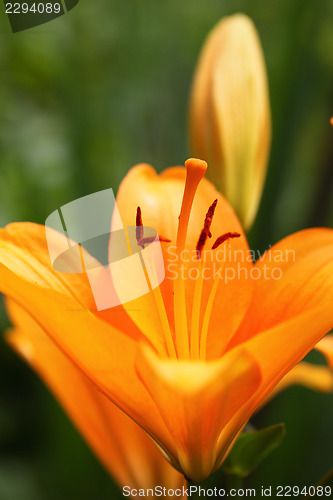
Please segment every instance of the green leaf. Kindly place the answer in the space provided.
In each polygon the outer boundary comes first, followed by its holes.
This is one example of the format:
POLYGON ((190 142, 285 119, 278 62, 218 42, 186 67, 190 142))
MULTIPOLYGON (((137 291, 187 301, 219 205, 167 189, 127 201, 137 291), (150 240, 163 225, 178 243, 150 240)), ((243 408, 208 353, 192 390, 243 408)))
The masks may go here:
POLYGON ((246 432, 241 434, 229 454, 222 468, 226 474, 232 474, 243 478, 247 476, 257 468, 262 461, 282 443, 285 435, 285 428, 284 424, 278 424, 258 431, 246 432))

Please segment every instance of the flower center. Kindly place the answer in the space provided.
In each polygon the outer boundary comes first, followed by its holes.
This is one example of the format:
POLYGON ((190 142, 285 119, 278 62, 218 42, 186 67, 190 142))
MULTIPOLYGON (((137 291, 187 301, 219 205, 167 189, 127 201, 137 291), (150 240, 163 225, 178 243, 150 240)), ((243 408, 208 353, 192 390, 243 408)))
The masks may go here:
MULTIPOLYGON (((197 279, 195 280, 191 322, 191 330, 189 330, 185 289, 185 281, 181 272, 182 260, 182 252, 185 250, 189 221, 194 199, 198 186, 205 173, 207 166, 205 161, 191 158, 185 162, 187 172, 183 197, 179 218, 176 245, 177 264, 178 268, 173 285, 175 334, 173 338, 160 287, 151 290, 154 296, 156 307, 159 314, 169 357, 173 358, 206 360, 206 352, 208 329, 213 305, 220 278, 220 273, 217 274, 212 286, 205 309, 201 333, 199 331, 203 283, 203 250, 207 240, 212 237, 210 230, 218 200, 216 199, 209 207, 204 220, 204 224, 197 243, 196 249, 199 271, 197 279)), ((137 207, 136 222, 136 237, 138 245, 143 247, 154 240, 154 238, 144 238, 142 216, 140 207, 137 207)), ((212 246, 213 250, 230 239, 240 237, 238 232, 227 232, 217 238, 212 246)), ((159 240, 163 242, 171 241, 159 235, 159 240)))

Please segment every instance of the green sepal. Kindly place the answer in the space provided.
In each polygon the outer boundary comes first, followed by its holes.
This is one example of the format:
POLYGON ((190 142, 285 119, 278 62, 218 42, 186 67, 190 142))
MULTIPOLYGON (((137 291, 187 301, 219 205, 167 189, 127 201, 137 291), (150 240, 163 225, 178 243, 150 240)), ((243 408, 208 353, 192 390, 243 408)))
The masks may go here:
POLYGON ((265 458, 272 452, 279 447, 283 440, 285 435, 285 424, 277 424, 258 431, 245 432, 241 434, 232 449, 222 467, 222 470, 228 475, 232 474, 244 478, 254 471, 265 458))

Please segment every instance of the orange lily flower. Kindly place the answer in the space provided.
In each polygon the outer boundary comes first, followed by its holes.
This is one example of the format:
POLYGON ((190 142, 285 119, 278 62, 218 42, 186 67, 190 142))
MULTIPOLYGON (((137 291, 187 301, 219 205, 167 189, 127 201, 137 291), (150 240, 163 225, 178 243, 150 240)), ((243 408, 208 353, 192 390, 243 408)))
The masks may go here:
POLYGON ((310 229, 292 235, 271 248, 253 265, 245 235, 232 209, 209 181, 203 179, 206 168, 205 162, 192 159, 186 162, 186 169, 179 167, 168 169, 159 176, 149 165, 139 165, 131 170, 120 186, 117 203, 124 225, 132 225, 139 205, 144 223, 172 242, 163 244, 166 272, 166 278, 160 286, 138 299, 102 312, 96 311, 87 278, 83 275, 56 273, 50 264, 43 227, 27 223, 10 225, 0 232, 0 290, 24 309, 97 389, 118 406, 147 432, 172 465, 190 479, 200 481, 219 468, 246 422, 282 379, 332 327, 333 271, 333 231, 328 229, 310 229), (225 241, 236 233, 239 237, 225 241), (215 242, 211 251, 210 240, 215 242))
POLYGON ((182 489, 186 484, 184 477, 171 466, 160 453, 147 435, 138 425, 97 390, 95 385, 78 369, 50 339, 39 325, 23 308, 13 301, 7 300, 7 310, 12 322, 16 327, 7 332, 6 339, 13 348, 39 375, 54 394, 80 432, 111 476, 116 480, 119 486, 137 490, 141 488, 154 488, 162 485, 169 489, 182 489))

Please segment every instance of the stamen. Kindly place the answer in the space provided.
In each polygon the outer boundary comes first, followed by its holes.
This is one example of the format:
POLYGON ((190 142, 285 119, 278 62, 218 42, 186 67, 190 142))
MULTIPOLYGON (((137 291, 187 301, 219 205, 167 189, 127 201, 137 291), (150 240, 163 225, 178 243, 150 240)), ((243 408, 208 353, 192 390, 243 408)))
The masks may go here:
MULTIPOLYGON (((155 236, 150 236, 152 237, 140 238, 142 239, 138 241, 138 245, 144 248, 145 245, 153 242, 157 239, 156 238, 155 236)), ((171 240, 160 236, 158 236, 158 240, 161 242, 171 242, 171 240)))
POLYGON ((174 303, 175 325, 176 341, 178 356, 184 358, 189 358, 189 336, 187 324, 186 299, 185 294, 185 282, 182 278, 180 270, 182 252, 185 248, 189 220, 194 198, 197 188, 207 169, 207 163, 201 160, 190 158, 185 163, 187 171, 184 193, 179 218, 178 230, 176 244, 176 248, 178 267, 177 277, 174 282, 174 303))
MULTIPOLYGON (((219 272, 214 281, 207 303, 205 311, 202 329, 200 343, 200 359, 205 361, 206 357, 206 351, 208 332, 209 323, 211 315, 212 309, 220 279, 219 272)), ((224 263, 223 266, 224 268, 224 263)))
MULTIPOLYGON (((147 269, 144 269, 149 290, 153 293, 156 308, 160 319, 166 345, 168 353, 171 358, 176 358, 176 353, 174 344, 168 319, 161 291, 159 286, 153 289, 152 289, 147 269)), ((137 206, 136 221, 136 236, 137 244, 143 248, 147 244, 155 241, 156 237, 151 237, 143 238, 143 234, 144 232, 142 218, 141 208, 137 206)), ((164 238, 159 236, 159 241, 170 242, 171 240, 164 238)), ((155 269, 151 268, 149 270, 151 274, 155 273, 155 269)), ((145 262, 146 266, 148 265, 148 262, 145 262)))
POLYGON ((157 309, 159 313, 166 344, 169 356, 170 357, 175 359, 177 357, 176 354, 173 338, 172 336, 168 318, 165 307, 160 287, 156 287, 153 291, 155 301, 157 309))
MULTIPOLYGON (((149 289, 152 293, 154 298, 155 304, 160 320, 163 332, 168 354, 170 358, 177 358, 173 339, 166 310, 161 291, 159 286, 153 289, 152 289, 147 271, 145 269, 145 273, 149 289)), ((150 269, 150 274, 152 273, 152 269, 150 269)))
POLYGON ((137 207, 136 220, 136 239, 139 246, 143 246, 140 243, 141 239, 142 240, 144 232, 143 228, 142 215, 140 206, 137 207))
POLYGON ((217 203, 217 198, 211 205, 208 210, 205 218, 204 225, 204 226, 200 234, 198 242, 196 246, 197 256, 198 261, 201 257, 201 253, 206 242, 207 238, 211 238, 212 236, 210 229, 215 210, 217 203))
POLYGON ((198 267, 199 273, 198 278, 195 280, 192 313, 191 324, 191 338, 190 345, 191 355, 191 359, 199 359, 199 339, 200 341, 199 333, 200 311, 200 307, 202 298, 203 280, 203 261, 199 260, 198 267))
MULTIPOLYGON (((141 208, 138 205, 137 209, 136 218, 136 240, 138 245, 144 249, 145 245, 146 245, 155 241, 156 237, 153 236, 144 238, 143 236, 144 234, 144 230, 143 225, 141 208)), ((171 240, 163 237, 162 236, 158 236, 159 241, 162 242, 171 242, 171 240)))
MULTIPOLYGON (((206 359, 206 354, 209 322, 211 315, 212 309, 216 294, 222 271, 224 267, 225 263, 224 262, 222 267, 217 274, 212 287, 207 303, 204 316, 202 329, 200 343, 200 359, 202 360, 206 359)), ((242 235, 237 232, 228 232, 218 237, 211 249, 217 249, 221 244, 230 239, 239 237, 242 235)))
POLYGON ((204 222, 204 226, 199 237, 197 245, 196 244, 197 259, 201 261, 198 267, 199 275, 195 282, 193 302, 191 324, 191 329, 190 350, 192 359, 199 359, 199 331, 200 311, 200 307, 202 295, 203 281, 203 263, 201 259, 201 253, 206 242, 207 238, 211 238, 212 236, 210 229, 218 200, 216 198, 210 206, 206 214, 204 222))
POLYGON ((241 237, 241 234, 237 232, 228 232, 218 237, 212 247, 213 250, 217 248, 223 243, 229 239, 241 237))
POLYGON ((333 127, 333 117, 331 117, 330 119, 330 123, 333 127))

